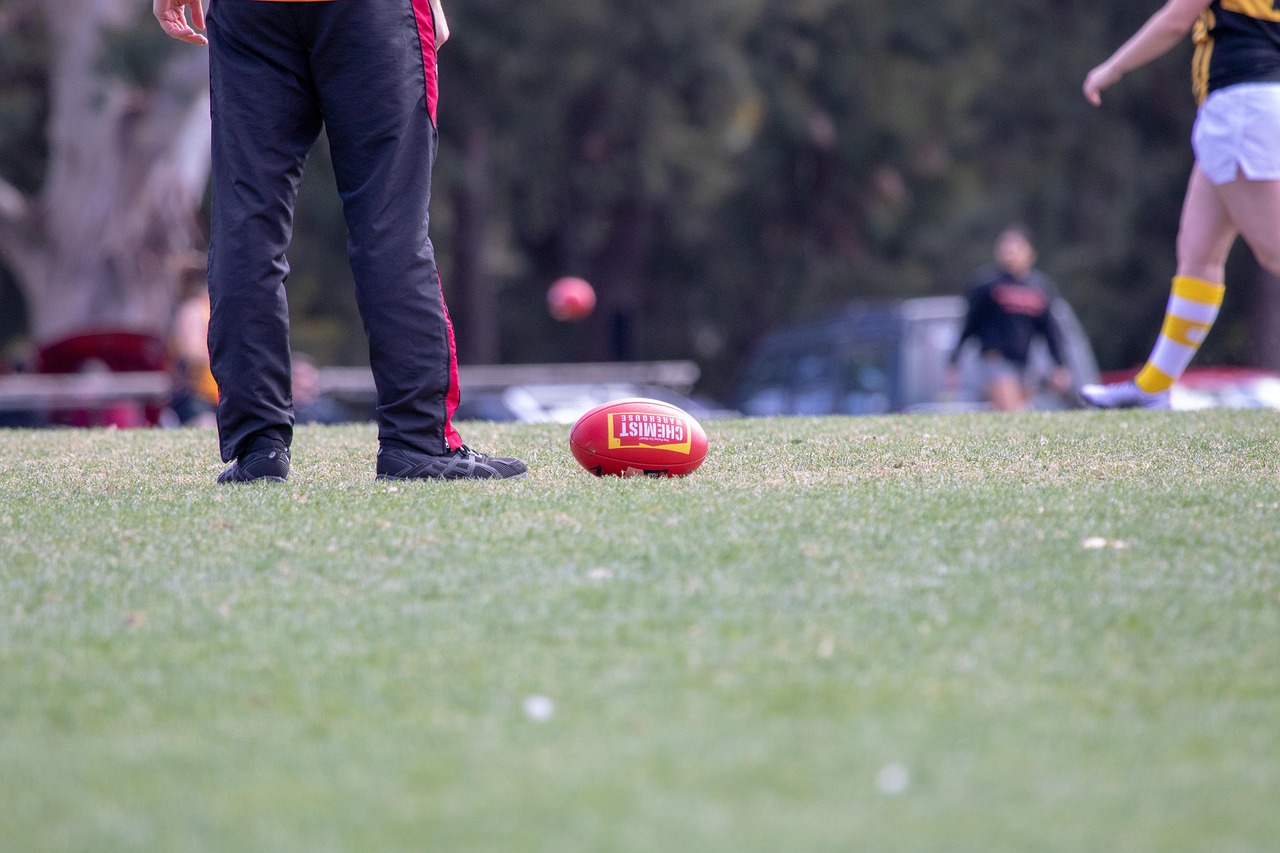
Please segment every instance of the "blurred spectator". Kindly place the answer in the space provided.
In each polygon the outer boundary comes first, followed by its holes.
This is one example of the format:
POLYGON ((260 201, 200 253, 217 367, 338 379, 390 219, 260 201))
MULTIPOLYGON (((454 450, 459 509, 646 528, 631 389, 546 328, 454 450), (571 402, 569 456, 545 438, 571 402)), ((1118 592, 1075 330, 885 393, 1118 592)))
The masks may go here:
POLYGON ((295 351, 292 355, 292 389, 295 424, 317 423, 322 424, 331 424, 349 421, 351 417, 341 405, 321 392, 320 372, 314 361, 309 356, 295 351))
POLYGON ((1026 229, 1012 224, 1000 233, 994 247, 995 263, 976 270, 969 287, 967 316, 959 338, 949 360, 948 385, 953 388, 959 384, 957 365, 963 347, 970 338, 976 338, 980 347, 983 397, 999 411, 1018 411, 1025 408, 1034 391, 1027 375, 1028 359, 1033 341, 1039 336, 1043 338, 1055 363, 1049 382, 1056 392, 1064 394, 1071 389, 1071 376, 1065 365, 1060 330, 1050 311, 1056 294, 1052 282, 1034 267, 1036 252, 1026 229))
POLYGON ((215 426, 218 389, 210 371, 207 339, 210 314, 210 302, 203 262, 193 262, 182 273, 182 293, 174 318, 169 342, 174 388, 170 406, 179 424, 193 426, 215 426))

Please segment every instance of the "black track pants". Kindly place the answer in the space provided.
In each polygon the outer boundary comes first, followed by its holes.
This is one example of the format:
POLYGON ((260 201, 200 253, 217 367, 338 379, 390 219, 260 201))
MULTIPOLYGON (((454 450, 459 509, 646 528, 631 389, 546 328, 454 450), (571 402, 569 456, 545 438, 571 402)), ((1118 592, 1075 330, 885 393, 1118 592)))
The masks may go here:
POLYGON ((427 0, 331 0, 327 2, 273 2, 261 0, 213 0, 208 13, 213 130, 212 211, 209 269, 211 312, 209 339, 212 372, 220 388, 218 415, 221 454, 225 462, 243 453, 254 435, 275 433, 288 444, 293 424, 288 316, 285 293, 294 204, 306 157, 324 126, 328 136, 349 235, 348 252, 377 388, 379 440, 437 454, 462 445, 449 420, 459 401, 454 340, 427 231, 431 173, 436 151, 436 75, 434 23, 427 0))

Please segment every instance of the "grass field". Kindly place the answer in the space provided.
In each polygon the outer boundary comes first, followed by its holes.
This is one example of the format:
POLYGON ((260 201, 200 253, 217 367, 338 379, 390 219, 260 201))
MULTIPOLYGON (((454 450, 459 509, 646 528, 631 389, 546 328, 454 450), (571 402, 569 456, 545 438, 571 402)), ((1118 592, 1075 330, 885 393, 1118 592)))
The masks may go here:
POLYGON ((534 475, 523 483, 387 484, 373 481, 373 427, 300 428, 289 484, 218 488, 214 437, 208 431, 0 431, 0 848, 6 851, 1016 851, 1272 851, 1280 849, 1280 418, 1274 411, 716 421, 707 424, 713 451, 699 473, 680 481, 593 479, 573 463, 565 427, 462 425, 473 446, 523 455, 534 475))

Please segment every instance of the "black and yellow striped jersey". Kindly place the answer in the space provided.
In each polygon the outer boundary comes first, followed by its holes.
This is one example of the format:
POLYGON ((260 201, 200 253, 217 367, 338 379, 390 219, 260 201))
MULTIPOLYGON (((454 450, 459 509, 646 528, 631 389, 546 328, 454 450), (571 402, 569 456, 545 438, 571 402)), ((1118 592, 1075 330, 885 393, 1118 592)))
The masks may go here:
POLYGON ((1280 0, 1215 0, 1202 12, 1194 27, 1192 35, 1195 48, 1192 71, 1193 89, 1198 103, 1202 103, 1209 93, 1231 85, 1247 82, 1280 82, 1280 0))

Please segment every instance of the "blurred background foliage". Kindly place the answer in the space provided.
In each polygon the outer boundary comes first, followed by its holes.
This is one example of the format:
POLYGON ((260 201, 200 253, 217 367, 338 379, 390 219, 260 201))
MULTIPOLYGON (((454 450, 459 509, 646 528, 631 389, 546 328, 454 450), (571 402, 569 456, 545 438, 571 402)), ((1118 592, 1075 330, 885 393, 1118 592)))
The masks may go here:
MULTIPOLYGON (((722 395, 753 339, 775 327, 822 314, 855 299, 962 292, 971 269, 987 260, 996 231, 1011 221, 1024 222, 1036 234, 1042 265, 1080 314, 1105 369, 1142 361, 1158 329, 1174 265, 1174 233, 1192 154, 1187 140, 1195 111, 1189 88, 1189 44, 1123 81, 1096 111, 1079 94, 1084 74, 1140 25, 1157 3, 1099 5, 1075 0, 929 0, 905 5, 852 0, 655 0, 639 5, 618 0, 550 0, 537 4, 468 0, 447 6, 454 38, 441 50, 440 148, 432 206, 432 231, 464 363, 689 358, 703 366, 705 393, 722 395), (552 280, 571 273, 592 280, 601 301, 593 317, 572 325, 551 320, 542 301, 552 280)), ((289 288, 295 344, 325 365, 367 362, 345 258, 345 231, 323 140, 312 156, 300 198, 289 288)), ((17 188, 34 191, 41 181, 49 96, 43 31, 0 25, 0 176, 17 188)), ((1274 326, 1259 321, 1259 300, 1276 298, 1243 248, 1232 257, 1227 305, 1199 363, 1260 364, 1277 359, 1274 326)), ((137 30, 110 40, 124 53, 102 60, 103 74, 128 74, 145 86, 151 66, 127 58, 167 49, 156 25, 143 15, 137 30)), ((0 335, 11 342, 23 336, 23 301, 0 263, 0 335)))

